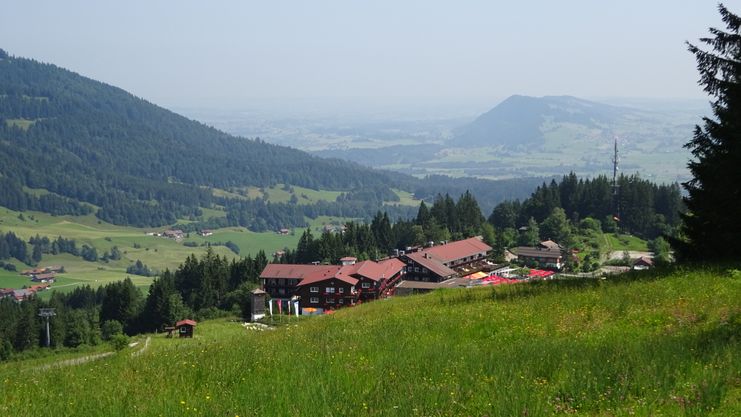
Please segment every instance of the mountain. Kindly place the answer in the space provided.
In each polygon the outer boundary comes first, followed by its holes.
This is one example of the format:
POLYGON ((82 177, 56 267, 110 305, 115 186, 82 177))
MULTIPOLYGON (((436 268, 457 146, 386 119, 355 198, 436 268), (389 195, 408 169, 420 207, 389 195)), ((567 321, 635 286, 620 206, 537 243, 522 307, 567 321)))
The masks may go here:
POLYGON ((460 128, 455 134, 454 144, 471 146, 484 145, 502 145, 506 147, 522 145, 541 145, 545 143, 544 128, 547 124, 575 124, 590 128, 598 128, 610 125, 635 112, 630 109, 603 104, 568 96, 559 96, 533 97, 514 95, 505 100, 467 125, 460 128))
MULTIPOLYGON (((229 135, 150 103, 123 90, 52 65, 9 55, 0 49, 0 205, 16 209, 38 209, 56 214, 81 214, 94 207, 99 218, 119 224, 148 225, 172 224, 177 218, 198 213, 199 208, 225 202, 215 199, 210 188, 263 187, 279 184, 287 184, 319 189, 348 191, 360 188, 383 189, 396 185, 410 177, 375 170, 337 159, 324 159, 293 149, 229 135), (28 189, 42 189, 44 194, 39 197, 28 189)), ((250 210, 253 218, 263 207, 241 207, 241 211, 250 210)))

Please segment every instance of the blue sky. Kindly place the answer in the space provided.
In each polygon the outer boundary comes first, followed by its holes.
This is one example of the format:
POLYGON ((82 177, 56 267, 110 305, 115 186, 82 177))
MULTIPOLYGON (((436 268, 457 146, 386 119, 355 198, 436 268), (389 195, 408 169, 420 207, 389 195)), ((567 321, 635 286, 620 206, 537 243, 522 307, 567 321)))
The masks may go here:
MULTIPOLYGON (((694 61, 683 43, 705 35, 709 26, 721 26, 715 2, 698 0, 544 1, 363 1, 345 0, 283 1, 127 1, 123 2, 77 1, 22 1, 4 2, 0 16, 0 47, 13 54, 56 64, 128 90, 151 101, 168 106, 213 106, 236 107, 259 100, 288 101, 295 98, 380 102, 498 100, 512 94, 543 95, 566 94, 584 97, 618 97, 701 98, 694 61)), ((740 11, 739 3, 726 2, 732 10, 740 11)))

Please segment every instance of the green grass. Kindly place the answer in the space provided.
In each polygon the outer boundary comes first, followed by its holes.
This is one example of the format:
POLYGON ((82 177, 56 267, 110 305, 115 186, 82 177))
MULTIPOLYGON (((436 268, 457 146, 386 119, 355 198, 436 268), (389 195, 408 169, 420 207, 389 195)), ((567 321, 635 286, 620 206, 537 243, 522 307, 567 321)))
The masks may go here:
POLYGON ((420 205, 421 200, 416 199, 412 193, 398 189, 392 189, 393 192, 399 196, 400 200, 399 202, 387 202, 384 204, 397 205, 401 205, 417 207, 420 205))
POLYGON ((609 234, 605 233, 604 236, 611 251, 648 251, 648 247, 646 241, 635 236, 620 234, 609 234))
POLYGON ((239 188, 231 190, 213 189, 214 196, 242 199, 250 199, 263 198, 267 197, 267 200, 274 203, 288 203, 294 195, 298 204, 313 204, 319 201, 324 201, 333 202, 342 192, 340 191, 316 190, 298 186, 292 186, 287 190, 283 184, 279 184, 270 188, 247 187, 239 188))
POLYGON ((355 415, 388 416, 545 416, 567 414, 590 416, 736 416, 741 409, 741 276, 700 270, 681 270, 665 275, 644 274, 609 280, 546 282, 469 290, 441 290, 427 295, 373 302, 327 316, 311 318, 267 332, 248 332, 236 323, 223 320, 199 323, 194 340, 169 340, 155 334, 150 350, 133 359, 126 350, 112 357, 74 367, 37 371, 19 361, 0 368, 0 414, 18 416, 96 415, 178 416, 355 415))
MULTIPOLYGON (((68 254, 56 255, 44 255, 40 266, 57 264, 64 265, 67 273, 62 275, 53 287, 63 291, 73 290, 75 285, 88 284, 95 287, 130 276, 136 285, 145 288, 151 283, 152 278, 130 275, 125 272, 127 267, 138 260, 156 270, 175 269, 191 254, 202 255, 207 250, 206 246, 188 247, 173 240, 145 235, 150 231, 161 231, 167 228, 139 228, 118 226, 100 221, 92 215, 84 216, 53 216, 38 212, 24 212, 21 220, 18 212, 0 207, 0 231, 5 232, 11 231, 26 240, 36 235, 47 236, 52 239, 58 236, 76 240, 78 248, 85 244, 95 247, 100 256, 114 246, 118 247, 123 256, 121 260, 107 262, 88 262, 68 254)), ((301 233, 282 236, 272 232, 255 233, 243 228, 226 228, 214 231, 214 235, 204 238, 194 233, 184 240, 198 243, 234 241, 240 248, 240 256, 223 246, 213 247, 214 252, 229 259, 263 251, 269 255, 286 247, 295 248, 301 233)), ((32 283, 28 278, 0 269, 0 288, 18 288, 32 283)), ((204 216, 224 215, 222 210, 205 209, 204 216)), ((18 272, 29 267, 19 262, 15 262, 18 272)))

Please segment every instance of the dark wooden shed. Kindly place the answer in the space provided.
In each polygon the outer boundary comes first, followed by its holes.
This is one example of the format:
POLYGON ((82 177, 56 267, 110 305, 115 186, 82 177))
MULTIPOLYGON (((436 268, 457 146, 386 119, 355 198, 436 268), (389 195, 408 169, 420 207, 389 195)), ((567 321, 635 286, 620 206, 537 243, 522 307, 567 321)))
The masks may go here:
POLYGON ((175 326, 178 332, 180 338, 188 337, 192 338, 194 333, 194 329, 198 322, 189 319, 185 319, 177 322, 175 326))

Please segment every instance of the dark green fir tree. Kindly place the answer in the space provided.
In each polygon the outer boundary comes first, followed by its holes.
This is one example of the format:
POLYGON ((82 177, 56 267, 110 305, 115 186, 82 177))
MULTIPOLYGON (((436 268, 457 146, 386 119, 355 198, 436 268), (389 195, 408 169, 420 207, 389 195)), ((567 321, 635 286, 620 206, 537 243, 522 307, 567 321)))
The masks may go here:
POLYGON ((719 5, 719 11, 727 30, 710 29, 711 37, 699 39, 701 43, 709 46, 708 51, 688 43, 688 49, 695 55, 700 76, 699 83, 714 100, 712 106, 714 118, 704 117, 703 126, 696 126, 693 139, 686 145, 694 157, 688 165, 693 177, 684 186, 688 194, 685 200, 688 210, 683 216, 683 240, 673 242, 679 260, 690 261, 726 260, 741 259, 741 246, 736 242, 741 234, 741 35, 741 18, 733 14, 724 5, 719 5))

